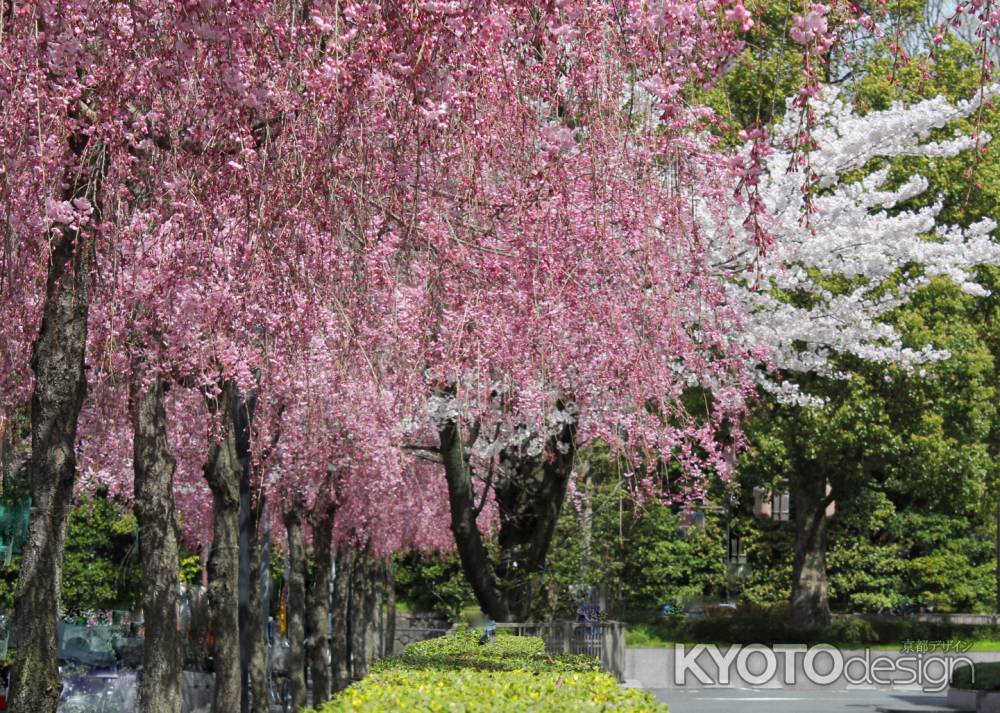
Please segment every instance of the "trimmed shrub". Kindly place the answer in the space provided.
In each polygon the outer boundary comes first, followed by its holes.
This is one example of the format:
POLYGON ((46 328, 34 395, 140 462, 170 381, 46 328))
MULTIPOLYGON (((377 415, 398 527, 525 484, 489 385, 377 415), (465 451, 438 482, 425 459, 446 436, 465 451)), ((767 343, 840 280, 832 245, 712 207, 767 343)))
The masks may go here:
POLYGON ((397 657, 384 659, 376 663, 373 670, 381 672, 403 669, 433 669, 446 670, 469 669, 484 671, 576 672, 581 673, 599 672, 599 664, 596 658, 579 654, 567 654, 551 655, 546 653, 542 639, 535 637, 518 636, 505 632, 500 632, 493 642, 480 644, 480 632, 465 629, 443 637, 439 637, 411 644, 397 657))
POLYGON ((600 672, 596 658, 580 655, 548 655, 540 638, 500 633, 492 642, 480 643, 480 635, 477 631, 462 630, 447 636, 412 644, 399 656, 376 662, 369 677, 352 685, 320 708, 318 713, 340 713, 346 711, 381 713, 412 711, 478 713, 554 713, 558 711, 615 711, 619 713, 666 713, 667 707, 654 699, 648 692, 622 688, 614 678, 600 672))
POLYGON ((824 637, 835 642, 863 644, 867 645, 879 643, 880 639, 879 633, 871 621, 858 618, 836 619, 826 627, 823 632, 824 637))
POLYGON ((622 688, 613 677, 599 673, 548 673, 517 671, 496 671, 415 669, 375 673, 350 687, 320 709, 320 713, 339 713, 345 711, 362 711, 376 713, 397 713, 401 711, 452 711, 466 713, 539 713, 569 711, 615 711, 619 713, 658 713, 666 710, 666 706, 659 704, 647 692, 622 688))
POLYGON ((954 669, 950 683, 952 687, 976 690, 993 691, 1000 690, 1000 662, 978 662, 972 666, 964 665, 954 669))
POLYGON ((907 619, 846 617, 834 619, 829 625, 818 630, 802 631, 791 628, 785 616, 776 616, 749 606, 720 615, 693 619, 675 618, 643 626, 640 634, 629 639, 630 645, 643 645, 643 639, 647 642, 705 643, 728 644, 809 644, 825 643, 847 646, 898 645, 908 641, 993 640, 1000 638, 1000 628, 986 625, 955 624, 907 619))

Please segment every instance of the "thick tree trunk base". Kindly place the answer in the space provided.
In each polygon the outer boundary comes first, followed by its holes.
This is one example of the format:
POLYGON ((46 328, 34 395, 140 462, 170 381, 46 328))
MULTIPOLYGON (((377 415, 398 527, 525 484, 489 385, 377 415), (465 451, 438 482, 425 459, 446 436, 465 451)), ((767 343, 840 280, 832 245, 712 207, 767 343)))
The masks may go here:
MULTIPOLYGON (((267 675, 266 621, 260 587, 261 573, 264 566, 259 529, 259 517, 254 517, 255 523, 250 544, 250 583, 249 612, 247 620, 249 631, 249 656, 248 667, 251 695, 251 713, 271 713, 267 675)), ((258 513, 264 506, 258 505, 258 513)))
POLYGON ((793 564, 792 592, 790 604, 790 625, 797 630, 816 630, 830 623, 826 560, 828 519, 826 513, 826 484, 824 479, 812 477, 793 478, 791 486, 792 506, 795 510, 796 542, 793 564))
POLYGON ((476 521, 476 499, 472 478, 465 459, 464 446, 461 440, 458 424, 448 421, 439 428, 439 442, 449 493, 450 524, 465 576, 482 610, 486 615, 499 622, 510 622, 511 614, 500 590, 496 571, 476 521))
POLYGON ((353 551, 344 545, 339 545, 336 550, 334 587, 332 609, 331 651, 334 693, 344 690, 351 683, 350 654, 350 628, 349 624, 350 606, 351 577, 353 569, 353 551))
POLYGON ((335 509, 331 506, 319 508, 313 517, 313 545, 315 564, 312 576, 309 581, 308 602, 308 620, 311 642, 309 661, 313 706, 317 708, 331 697, 330 642, 330 590, 332 559, 332 534, 335 509))
MULTIPOLYGON (((79 415, 86 392, 85 358, 89 308, 89 292, 95 240, 89 234, 91 224, 51 233, 45 297, 39 333, 33 345, 31 366, 35 376, 31 407, 31 454, 28 468, 34 511, 29 524, 28 541, 23 551, 15 599, 10 642, 16 651, 10 679, 9 713, 55 713, 61 686, 57 666, 56 622, 61 595, 62 561, 68 513, 76 474, 75 443, 79 415)), ((67 201, 85 197, 96 209, 90 220, 99 221, 101 172, 103 147, 99 142, 91 143, 85 132, 71 135, 69 145, 78 162, 64 173, 67 186, 63 196, 67 201)))
POLYGON ((367 676, 376 652, 376 640, 374 626, 374 616, 376 603, 375 576, 373 562, 366 547, 355 557, 353 574, 351 580, 350 609, 350 626, 351 630, 350 643, 351 675, 354 680, 360 680, 367 676))
POLYGON ((175 465, 167 440, 167 422, 161 382, 156 381, 140 394, 133 390, 135 512, 140 535, 139 541, 143 575, 143 608, 146 630, 143 653, 143 673, 138 698, 138 713, 180 713, 182 702, 180 681, 181 671, 181 655, 178 638, 179 570, 178 544, 172 496, 175 465))
POLYGON ((213 546, 209 562, 209 587, 208 592, 210 615, 214 644, 212 648, 213 669, 215 680, 212 713, 234 713, 234 703, 238 710, 242 687, 239 651, 238 595, 238 507, 216 509, 213 546))
POLYGON ((217 402, 209 402, 221 420, 224 429, 221 439, 211 444, 209 457, 204 468, 205 476, 213 495, 213 541, 208 564, 209 576, 208 593, 212 631, 215 638, 212 650, 215 683, 212 713, 232 713, 239 708, 243 684, 240 660, 240 644, 238 612, 240 479, 243 469, 236 452, 233 411, 235 400, 235 384, 227 381, 217 402))
POLYGON ((29 526, 28 542, 23 554, 11 633, 11 638, 17 648, 11 673, 11 695, 8 700, 8 711, 14 713, 54 713, 62 687, 57 666, 57 625, 62 569, 62 556, 68 512, 73 488, 73 479, 65 479, 36 490, 36 508, 29 526))
POLYGON ((557 433, 549 435, 542 453, 530 456, 519 447, 504 448, 499 457, 500 476, 494 486, 500 521, 499 535, 500 561, 493 563, 477 524, 478 506, 472 478, 457 423, 449 422, 441 425, 438 432, 440 447, 449 493, 451 527, 465 575, 484 613, 498 622, 531 621, 543 606, 542 575, 556 525, 565 499, 575 452, 575 424, 570 418, 557 433))
POLYGON ((286 513, 284 519, 288 541, 288 611, 289 675, 291 687, 292 709, 296 711, 306 706, 307 692, 305 676, 304 640, 305 590, 305 558, 300 510, 293 504, 286 513))
POLYGON ((9 713, 55 713, 62 686, 57 667, 57 605, 60 597, 61 561, 66 526, 67 508, 72 489, 72 482, 51 489, 40 498, 29 528, 28 544, 23 556, 11 634, 16 650, 11 673, 8 709, 9 713))

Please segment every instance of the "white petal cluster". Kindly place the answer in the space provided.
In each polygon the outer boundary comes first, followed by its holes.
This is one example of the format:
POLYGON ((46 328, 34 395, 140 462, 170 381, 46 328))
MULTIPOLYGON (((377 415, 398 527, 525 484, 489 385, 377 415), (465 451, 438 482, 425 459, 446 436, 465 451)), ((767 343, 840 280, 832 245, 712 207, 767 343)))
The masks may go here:
POLYGON ((429 396, 426 408, 430 422, 436 430, 440 430, 450 423, 458 422, 459 412, 454 398, 449 393, 442 396, 436 395, 429 396))
MULTIPOLYGON (((874 170, 859 180, 844 180, 845 173, 866 167, 872 160, 909 156, 950 157, 975 146, 975 138, 959 134, 948 140, 930 141, 931 132, 974 112, 981 104, 1000 93, 1000 84, 982 90, 974 100, 951 105, 940 97, 858 117, 834 89, 827 89, 812 103, 817 123, 810 129, 819 146, 806 157, 813 176, 793 163, 795 156, 788 148, 803 129, 801 112, 791 107, 773 134, 773 145, 779 148, 765 158, 759 188, 769 215, 762 219, 775 241, 755 265, 746 265, 745 247, 749 228, 744 226, 745 210, 737 206, 721 217, 717 205, 699 205, 699 219, 713 237, 714 263, 732 271, 728 297, 746 306, 747 317, 741 337, 748 348, 768 351, 774 368, 839 378, 829 359, 836 353, 851 354, 868 361, 897 364, 907 368, 949 356, 941 350, 906 348, 898 332, 880 318, 904 302, 932 275, 948 276, 968 294, 986 294, 971 269, 980 264, 1000 264, 1000 245, 990 238, 996 224, 986 218, 967 228, 937 225, 941 203, 918 209, 899 209, 898 205, 927 191, 929 181, 915 174, 898 187, 888 186, 889 169, 874 170), (812 210, 805 203, 809 180, 814 181, 812 210), (896 286, 901 274, 921 275, 896 286), (919 268, 902 274, 901 269, 915 266, 919 268), (829 288, 837 277, 838 290, 829 288)), ((762 376, 762 387, 786 401, 808 405, 812 399, 787 383, 775 384, 770 376, 762 376)))

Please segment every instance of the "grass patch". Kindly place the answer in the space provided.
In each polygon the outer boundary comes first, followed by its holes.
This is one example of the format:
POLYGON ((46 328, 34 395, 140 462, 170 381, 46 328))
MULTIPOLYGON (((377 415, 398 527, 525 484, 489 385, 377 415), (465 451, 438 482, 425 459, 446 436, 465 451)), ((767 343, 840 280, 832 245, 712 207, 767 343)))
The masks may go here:
POLYGON ((974 641, 969 651, 978 652, 1000 652, 1000 640, 985 640, 981 641, 974 641))
POLYGON ((625 636, 626 647, 643 648, 664 648, 673 646, 674 643, 662 629, 654 625, 645 624, 626 625, 625 636))
POLYGON ((482 627, 485 621, 485 617, 482 612, 479 606, 475 605, 471 605, 462 608, 456 621, 460 624, 465 624, 471 628, 482 627))

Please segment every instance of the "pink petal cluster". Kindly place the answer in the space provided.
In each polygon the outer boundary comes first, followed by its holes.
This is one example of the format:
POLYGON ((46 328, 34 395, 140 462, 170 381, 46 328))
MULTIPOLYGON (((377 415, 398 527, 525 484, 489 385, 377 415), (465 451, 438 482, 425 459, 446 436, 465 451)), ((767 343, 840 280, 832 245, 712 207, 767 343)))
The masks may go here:
POLYGON ((827 22, 827 16, 830 11, 830 6, 820 3, 811 3, 804 14, 795 16, 793 26, 789 31, 790 37, 796 42, 803 45, 811 45, 817 48, 816 52, 823 52, 831 46, 834 40, 827 22))

